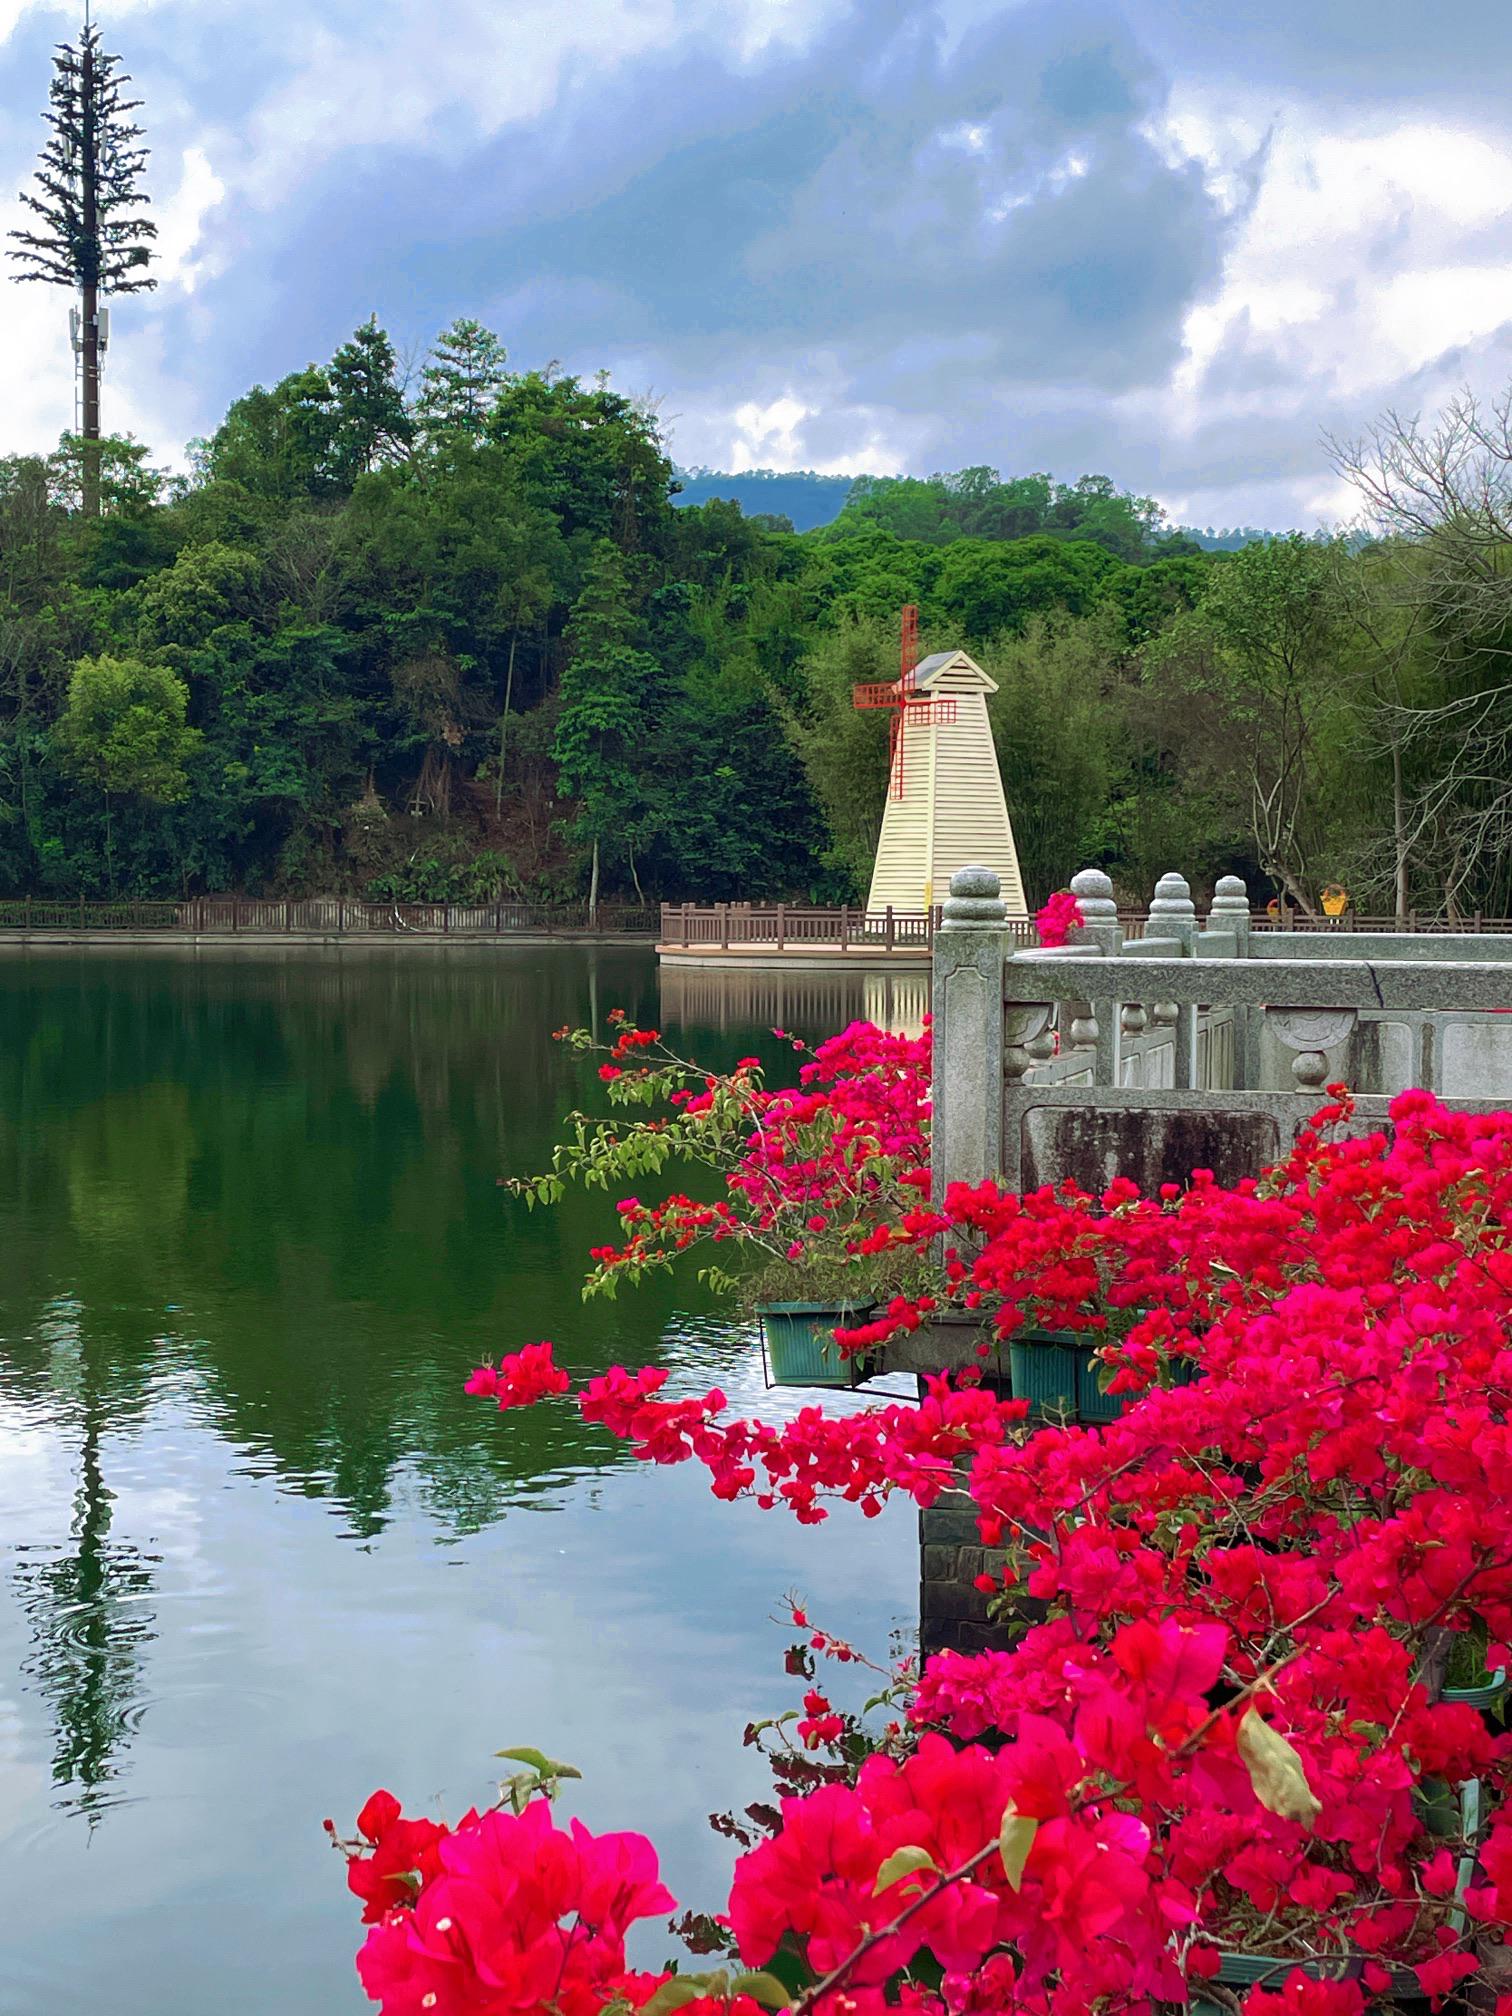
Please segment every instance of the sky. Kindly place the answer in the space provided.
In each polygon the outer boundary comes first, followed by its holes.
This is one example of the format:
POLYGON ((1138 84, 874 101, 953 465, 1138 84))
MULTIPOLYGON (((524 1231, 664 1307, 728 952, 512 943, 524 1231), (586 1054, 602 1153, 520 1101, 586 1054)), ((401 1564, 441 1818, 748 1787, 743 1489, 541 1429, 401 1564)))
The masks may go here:
MULTIPOLYGON (((1493 398, 1512 378, 1512 7, 1502 0, 822 0, 207 0, 101 0, 97 16, 144 98, 161 286, 115 305, 104 418, 173 465, 241 391, 322 359, 375 310, 413 369, 444 324, 465 313, 498 330, 517 369, 556 363, 654 401, 680 463, 916 474, 987 463, 1007 473, 1102 471, 1191 524, 1315 527, 1353 514, 1325 441, 1353 438, 1389 409, 1429 417, 1462 387, 1493 398)), ((65 292, 0 278, 0 453, 48 449, 73 412, 65 292)), ((51 45, 78 24, 74 0, 0 0, 0 232, 13 226, 39 140, 51 45)))

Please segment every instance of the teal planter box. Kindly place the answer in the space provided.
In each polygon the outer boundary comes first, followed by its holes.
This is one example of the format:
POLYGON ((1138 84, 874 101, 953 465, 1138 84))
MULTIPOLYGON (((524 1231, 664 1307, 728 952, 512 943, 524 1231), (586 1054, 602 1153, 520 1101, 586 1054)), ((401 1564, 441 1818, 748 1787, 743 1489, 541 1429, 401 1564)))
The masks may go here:
POLYGON ((1458 1702, 1483 1710, 1497 1707, 1507 1692, 1507 1674, 1505 1668, 1498 1668, 1482 1685, 1463 1687, 1444 1686, 1441 1699, 1446 1702, 1458 1702))
MULTIPOLYGON (((1084 1334, 1028 1330, 1009 1342, 1012 1396, 1029 1401, 1033 1418, 1095 1425, 1114 1421, 1142 1396, 1136 1393, 1104 1393, 1099 1384, 1098 1344, 1084 1334)), ((1194 1366, 1180 1366, 1175 1375, 1175 1384, 1189 1384, 1198 1376, 1194 1366)))
POLYGON ((1363 1968, 1363 1956, 1359 1954, 1343 1954, 1334 1959, 1305 1959, 1232 1952, 1223 1952, 1218 1979, 1225 1983, 1237 1986, 1264 1983, 1279 1992, 1287 1975, 1299 1969, 1310 1978, 1318 1980, 1357 1979, 1363 1968))
MULTIPOLYGON (((1223 1951, 1220 1958, 1219 1981, 1236 1988, 1261 1982, 1278 1991, 1288 1973, 1298 1968, 1313 1979, 1355 1979, 1362 1972, 1365 1955, 1347 1952, 1321 1960, 1223 1951)), ((1448 1801, 1457 1808, 1458 1830, 1466 1843, 1458 1864, 1455 1902, 1448 1919, 1452 1928, 1463 1937, 1467 1922, 1462 1900, 1475 1872, 1476 1848, 1482 1821, 1482 1781, 1471 1778, 1455 1792, 1445 1787, 1448 1801)), ((1421 1991, 1414 1968, 1387 1962, 1390 1983, 1385 1992, 1396 2000, 1422 2000, 1421 1991)), ((1225 2016, 1218 2006, 1202 1999, 1199 1990, 1189 2006, 1189 2016, 1225 2016)))
POLYGON ((1141 1395, 1125 1393, 1112 1394, 1102 1391, 1099 1382, 1100 1365, 1089 1349, 1078 1368, 1078 1408, 1080 1421, 1091 1424, 1105 1423, 1116 1419, 1141 1395))
POLYGON ((1014 1398, 1029 1401, 1032 1416, 1056 1420, 1079 1420, 1083 1383, 1096 1384, 1088 1347, 1071 1333, 1029 1332, 1009 1340, 1011 1390, 1014 1398))
POLYGON ((875 1305, 796 1301, 766 1303, 758 1306, 768 1384, 781 1387, 850 1388, 861 1374, 861 1357, 843 1357, 831 1334, 838 1327, 856 1327, 870 1319, 875 1305))

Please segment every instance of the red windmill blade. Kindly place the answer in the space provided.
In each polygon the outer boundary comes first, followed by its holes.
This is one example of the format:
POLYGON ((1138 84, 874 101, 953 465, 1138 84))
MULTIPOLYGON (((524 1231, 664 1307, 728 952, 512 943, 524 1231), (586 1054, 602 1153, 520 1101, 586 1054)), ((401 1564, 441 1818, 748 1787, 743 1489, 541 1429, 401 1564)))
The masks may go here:
POLYGON ((916 672, 919 660, 917 604, 903 607, 901 623, 900 670, 898 682, 870 682, 853 686, 853 706, 860 711, 889 710, 893 715, 890 730, 890 797, 903 799, 905 776, 905 723, 910 720, 919 725, 955 722, 958 703, 952 698, 933 698, 917 693, 916 672))

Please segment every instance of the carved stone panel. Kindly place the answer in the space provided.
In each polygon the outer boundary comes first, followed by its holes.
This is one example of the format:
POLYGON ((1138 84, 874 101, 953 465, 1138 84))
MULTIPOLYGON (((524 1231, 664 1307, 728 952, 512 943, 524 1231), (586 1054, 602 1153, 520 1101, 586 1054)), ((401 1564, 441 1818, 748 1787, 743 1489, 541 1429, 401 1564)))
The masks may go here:
POLYGON ((969 966, 948 975, 940 1111, 948 1137, 948 1164, 952 1179, 976 1182, 997 1171, 990 1167, 990 1116, 993 1104, 1001 1097, 983 1038, 989 1004, 989 983, 982 973, 969 966))
POLYGON ((1283 1148, 1280 1123, 1271 1113, 1252 1111, 1118 1109, 1089 1105, 1032 1107, 1024 1113, 1020 1138, 1021 1186, 1026 1190, 1071 1179, 1096 1193, 1121 1174, 1150 1194, 1166 1181, 1185 1182, 1196 1168, 1212 1169, 1219 1184, 1230 1186, 1278 1160, 1283 1148))

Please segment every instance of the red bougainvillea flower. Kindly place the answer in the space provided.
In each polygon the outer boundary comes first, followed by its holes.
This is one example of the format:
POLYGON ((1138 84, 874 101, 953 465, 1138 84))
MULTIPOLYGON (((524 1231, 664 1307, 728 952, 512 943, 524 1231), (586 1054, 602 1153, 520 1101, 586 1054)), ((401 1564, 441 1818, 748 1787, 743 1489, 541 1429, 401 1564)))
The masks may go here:
POLYGON ((1048 948, 1058 948, 1068 944, 1072 931, 1083 928, 1084 918, 1077 898, 1070 890, 1062 890, 1054 893, 1036 914, 1035 919, 1041 946, 1048 948))
MULTIPOLYGON (((659 1880, 654 1849, 643 1837, 631 1834, 593 1835, 577 1821, 560 1830, 545 1800, 535 1800, 518 1816, 498 1810, 471 1816, 454 1831, 442 1828, 412 1902, 390 1910, 375 1924, 358 1958, 358 1971, 369 1997, 389 2016, 480 2016, 487 2012, 552 2009, 564 2016, 597 2016, 614 1998, 626 1969, 624 1940, 632 1923, 674 1910, 675 1901, 659 1880)), ((400 1821, 396 1807, 386 1828, 430 1824, 400 1821)))
POLYGON ((552 1343, 543 1341, 523 1347, 519 1352, 504 1356, 497 1367, 485 1365, 477 1369, 466 1382, 465 1391, 470 1395, 496 1398, 500 1409, 530 1405, 543 1398, 569 1391, 570 1376, 554 1363, 552 1343))

